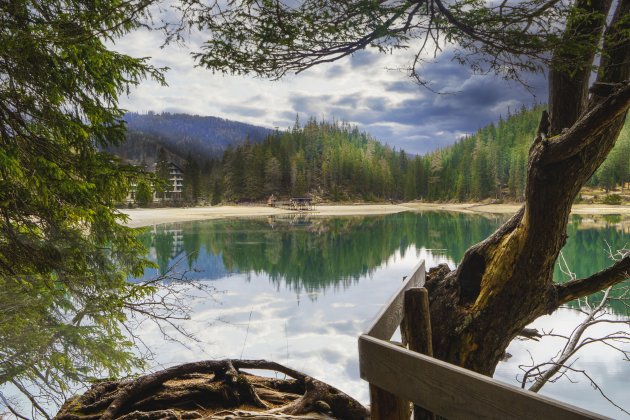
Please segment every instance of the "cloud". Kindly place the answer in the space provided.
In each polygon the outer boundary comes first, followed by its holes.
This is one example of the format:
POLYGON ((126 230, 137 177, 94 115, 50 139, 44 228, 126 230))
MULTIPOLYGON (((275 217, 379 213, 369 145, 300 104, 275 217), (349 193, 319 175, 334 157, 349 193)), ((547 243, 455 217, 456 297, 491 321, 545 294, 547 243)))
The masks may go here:
POLYGON ((378 53, 366 50, 360 50, 351 55, 350 60, 350 65, 355 71, 360 69, 365 70, 365 67, 370 67, 375 66, 377 62, 381 61, 381 55, 378 53))
POLYGON ((228 113, 237 115, 238 116, 257 117, 261 117, 267 114, 267 111, 264 109, 254 107, 238 105, 223 105, 223 110, 228 113))
POLYGON ((384 90, 390 92, 410 94, 416 94, 419 92, 420 88, 417 83, 414 83, 409 77, 405 80, 396 81, 390 82, 380 82, 384 90))
POLYGON ((328 68, 325 73, 327 78, 335 78, 343 76, 349 73, 349 69, 341 65, 333 65, 328 68))
POLYGON ((203 34, 193 33, 186 46, 172 44, 161 49, 162 39, 158 31, 151 32, 139 30, 127 36, 116 45, 117 50, 135 56, 152 56, 151 62, 155 65, 168 65, 170 69, 166 75, 169 86, 164 87, 154 82, 143 83, 121 102, 124 107, 132 111, 158 111, 171 110, 201 115, 212 115, 267 127, 284 129, 293 125, 297 113, 303 122, 310 117, 343 120, 355 124, 379 140, 412 153, 425 153, 452 143, 465 133, 472 133, 483 126, 516 109, 546 100, 546 81, 543 75, 525 75, 525 81, 533 87, 534 96, 518 83, 504 81, 491 74, 475 75, 467 68, 454 61, 448 49, 436 58, 426 62, 419 70, 421 76, 433 91, 451 94, 437 94, 419 86, 402 71, 386 71, 386 68, 404 68, 410 59, 411 52, 399 51, 391 55, 378 53, 373 50, 363 50, 336 62, 316 67, 297 75, 290 75, 277 82, 244 76, 222 76, 196 66, 190 54, 198 50, 204 39, 203 34))

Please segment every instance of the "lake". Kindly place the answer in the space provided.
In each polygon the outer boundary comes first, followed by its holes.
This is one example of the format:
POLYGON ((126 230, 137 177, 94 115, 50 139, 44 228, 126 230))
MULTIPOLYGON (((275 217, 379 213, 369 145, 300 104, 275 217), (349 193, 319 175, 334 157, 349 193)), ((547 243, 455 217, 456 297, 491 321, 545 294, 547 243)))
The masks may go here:
MULTIPOLYGON (((197 340, 185 340, 185 345, 164 341, 162 332, 153 324, 143 325, 137 334, 155 353, 155 366, 166 366, 207 358, 233 358, 270 359, 298 369, 339 388, 365 403, 369 401, 367 384, 359 378, 357 340, 381 307, 399 287, 402 279, 423 258, 428 268, 443 262, 454 268, 469 246, 490 234, 506 217, 433 212, 417 213, 407 212, 391 215, 324 218, 313 216, 296 215, 243 219, 230 219, 162 225, 148 228, 142 239, 160 268, 146 272, 144 278, 151 278, 172 269, 213 288, 212 294, 194 293, 189 300, 191 319, 182 324, 197 340)), ((573 216, 568 229, 569 239, 562 254, 577 278, 586 276, 609 265, 607 250, 628 247, 630 236, 630 222, 618 216, 581 217, 573 216)), ((627 389, 630 365, 621 354, 602 344, 590 344, 581 353, 572 368, 584 369, 613 401, 630 411, 630 394, 627 389)), ((606 401, 583 375, 575 373, 545 386, 541 393, 617 418, 622 418, 626 415, 606 401)), ((546 338, 540 342, 515 340, 507 351, 513 356, 498 366, 495 377, 517 386, 522 373, 518 366, 532 361, 543 362, 560 350, 560 339, 546 338)), ((576 309, 585 307, 584 301, 538 320, 533 326, 559 334, 570 333, 582 317, 576 309)), ((607 317, 618 320, 628 319, 630 315, 624 304, 614 303, 607 317)), ((568 277, 557 269, 557 281, 566 281, 568 277)), ((610 332, 628 328, 626 324, 616 324, 610 332)), ((590 336, 608 332, 604 326, 590 336)))

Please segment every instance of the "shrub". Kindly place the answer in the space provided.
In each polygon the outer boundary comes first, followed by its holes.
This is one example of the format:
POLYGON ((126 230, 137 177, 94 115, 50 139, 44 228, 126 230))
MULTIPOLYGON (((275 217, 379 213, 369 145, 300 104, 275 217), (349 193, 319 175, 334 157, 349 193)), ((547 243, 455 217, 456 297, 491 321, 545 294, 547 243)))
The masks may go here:
POLYGON ((139 207, 145 207, 153 201, 153 196, 151 188, 149 184, 144 181, 140 181, 137 186, 135 200, 139 207))
POLYGON ((603 200, 603 203, 609 205, 620 205, 622 201, 620 195, 618 194, 610 194, 606 196, 605 196, 603 200))

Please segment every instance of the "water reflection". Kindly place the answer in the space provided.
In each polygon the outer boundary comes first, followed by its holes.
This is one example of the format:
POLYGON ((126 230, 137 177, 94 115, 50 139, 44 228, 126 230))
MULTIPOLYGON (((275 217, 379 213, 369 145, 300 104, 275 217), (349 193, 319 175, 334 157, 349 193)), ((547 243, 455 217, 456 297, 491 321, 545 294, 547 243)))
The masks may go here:
MULTIPOLYGON (((272 217, 256 219, 218 220, 154 227, 144 238, 162 271, 186 255, 188 268, 197 268, 199 272, 191 274, 193 278, 215 280, 227 274, 243 272, 266 273, 277 287, 287 287, 297 292, 314 292, 331 288, 344 289, 369 275, 396 252, 405 252, 409 246, 429 249, 431 254, 444 255, 452 262, 460 259, 469 245, 491 233, 504 218, 431 213, 403 213, 384 216, 326 218, 310 217, 272 217)), ((148 271, 147 276, 156 274, 148 271)))
MULTIPOLYGON (((181 268, 197 269, 188 276, 195 279, 215 280, 234 273, 247 273, 266 274, 276 288, 287 287, 296 293, 311 294, 329 289, 345 289, 356 283, 362 278, 371 276, 376 268, 397 252, 405 252, 411 245, 416 249, 426 249, 429 254, 445 258, 452 266, 460 260, 468 247, 491 234, 507 217, 473 214, 426 212, 422 213, 403 213, 382 216, 325 218, 302 215, 294 215, 246 219, 218 220, 155 226, 143 237, 162 273, 177 262, 181 268)), ((577 277, 585 277, 609 265, 608 247, 614 250, 627 247, 630 222, 618 216, 583 217, 574 215, 568 227, 568 240, 562 254, 577 277)), ((557 267, 555 275, 556 281, 566 281, 570 278, 557 267)), ((617 302, 615 308, 620 313, 626 309, 617 302)), ((145 278, 157 275, 156 271, 147 271, 145 278)))
MULTIPOLYGON (((159 268, 145 273, 144 279, 153 278, 178 261, 181 269, 190 269, 189 278, 208 281, 224 292, 219 302, 202 297, 189 303, 193 311, 187 327, 201 341, 190 343, 186 349, 172 342, 165 342, 158 325, 143 324, 138 337, 158 355, 156 362, 161 366, 208 358, 234 357, 265 358, 284 362, 339 387, 362 401, 367 402, 367 386, 359 379, 356 339, 419 259, 426 259, 428 267, 445 261, 453 267, 469 246, 492 233, 505 217, 426 212, 381 216, 325 218, 292 216, 221 220, 156 226, 147 229, 141 238, 159 268)), ((114 298, 104 289, 87 288, 81 292, 56 289, 34 290, 30 296, 24 288, 17 291, 0 287, 0 308, 18 308, 0 313, 0 336, 3 360, 0 366, 1 392, 10 397, 9 381, 26 372, 34 378, 42 372, 61 386, 74 379, 77 371, 85 378, 113 373, 119 356, 128 351, 128 342, 112 324, 126 319, 123 314, 110 308, 114 298), (104 328, 93 322, 72 326, 67 321, 88 310, 106 321, 104 328), (65 370, 54 372, 41 361, 63 361, 65 370)), ((584 277, 608 265, 607 244, 613 249, 629 247, 630 221, 615 217, 573 217, 568 228, 569 239, 563 253, 577 277, 584 277)), ((624 392, 627 372, 618 366, 624 364, 599 348, 585 355, 584 360, 593 361, 592 373, 628 408, 630 397, 624 392)), ((618 412, 601 402, 597 396, 571 384, 544 389, 566 400, 617 416, 618 412)), ((512 351, 514 358, 499 367, 497 375, 512 384, 519 360, 527 360, 529 350, 538 355, 537 348, 516 343, 512 351)), ((540 321, 541 325, 554 329, 569 328, 577 322, 576 316, 560 312, 540 321)), ((628 316, 627 309, 620 305, 613 307, 618 316, 628 316)), ((555 276, 561 281, 567 278, 558 271, 555 276)), ((118 372, 129 370, 136 366, 122 366, 118 372)), ((60 400, 50 399, 49 403, 53 408, 60 400)), ((40 391, 28 379, 33 391, 40 391)))
MULTIPOLYGON (((459 261, 468 247, 490 234, 506 218, 502 217, 428 212, 381 216, 336 218, 298 217, 197 222, 156 228, 183 230, 183 245, 195 251, 195 257, 184 262, 198 268, 197 279, 211 279, 218 288, 228 291, 220 304, 198 302, 191 325, 203 344, 195 351, 183 352, 177 347, 154 343, 163 349, 162 363, 168 364, 208 357, 244 357, 273 359, 301 369, 307 373, 334 384, 363 402, 368 402, 367 386, 359 377, 356 339, 419 259, 425 259, 428 266, 459 261)), ((615 217, 582 218, 574 216, 568 229, 569 239, 563 253, 577 277, 586 276, 610 264, 606 250, 627 247, 630 221, 615 217)), ((630 406, 630 397, 625 390, 627 369, 617 355, 600 346, 595 346, 581 355, 589 372, 616 402, 626 407, 630 406)), ((585 381, 574 384, 566 381, 544 387, 542 392, 571 403, 619 418, 620 412, 596 394, 585 381)), ((514 385, 519 365, 529 361, 530 353, 540 361, 559 349, 557 345, 516 341, 508 350, 514 356, 498 367, 496 377, 514 385)), ((568 334, 580 320, 576 311, 562 310, 537 322, 536 326, 568 334)), ((618 305, 612 308, 620 317, 629 315, 625 307, 618 305)), ((567 277, 557 270, 557 281, 566 281, 567 277)), ((147 331, 147 340, 157 336, 147 331)), ((150 240, 155 241, 159 236, 154 233, 150 240)))

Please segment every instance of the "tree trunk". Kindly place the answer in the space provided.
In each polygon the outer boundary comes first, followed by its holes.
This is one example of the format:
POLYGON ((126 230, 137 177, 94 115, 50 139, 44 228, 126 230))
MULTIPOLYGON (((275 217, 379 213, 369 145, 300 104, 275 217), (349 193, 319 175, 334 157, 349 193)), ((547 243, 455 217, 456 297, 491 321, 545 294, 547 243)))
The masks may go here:
POLYGON ((566 239, 566 228, 572 204, 580 189, 604 160, 613 146, 623 125, 630 102, 630 43, 627 37, 629 23, 621 18, 630 14, 630 1, 619 1, 614 14, 604 34, 611 1, 592 2, 579 0, 577 7, 588 13, 590 18, 569 20, 564 38, 580 39, 589 52, 556 51, 553 61, 558 65, 550 70, 550 121, 541 121, 541 127, 549 127, 549 132, 539 132, 530 150, 525 205, 490 237, 469 249, 457 269, 451 272, 443 266, 429 273, 427 284, 431 300, 431 317, 433 321, 433 344, 435 357, 487 375, 492 375, 507 346, 527 325, 543 314, 550 313, 569 300, 591 293, 626 278, 630 265, 629 256, 607 270, 588 278, 572 282, 571 286, 554 284, 552 278, 555 262, 566 239), (595 87, 589 97, 588 82, 595 53, 603 35, 602 58, 595 87))

